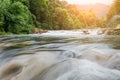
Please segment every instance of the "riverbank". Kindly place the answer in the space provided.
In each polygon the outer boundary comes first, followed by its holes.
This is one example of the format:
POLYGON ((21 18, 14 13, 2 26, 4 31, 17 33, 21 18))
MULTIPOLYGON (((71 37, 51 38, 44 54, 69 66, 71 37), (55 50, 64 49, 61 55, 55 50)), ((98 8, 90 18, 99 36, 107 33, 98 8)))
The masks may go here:
MULTIPOLYGON (((37 28, 34 28, 33 32, 29 34, 39 34, 46 33, 50 31, 64 31, 62 32, 67 31, 75 31, 73 32, 77 31, 76 32, 80 31, 80 33, 87 35, 92 34, 96 35, 94 34, 99 35, 105 34, 108 35, 120 35, 120 28, 102 28, 88 29, 82 29, 68 30, 45 30, 37 28)), ((0 32, 0 35, 7 35, 12 34, 14 33, 6 32, 8 33, 4 32, 0 32)), ((19 34, 23 34, 25 33, 21 33, 19 34)))

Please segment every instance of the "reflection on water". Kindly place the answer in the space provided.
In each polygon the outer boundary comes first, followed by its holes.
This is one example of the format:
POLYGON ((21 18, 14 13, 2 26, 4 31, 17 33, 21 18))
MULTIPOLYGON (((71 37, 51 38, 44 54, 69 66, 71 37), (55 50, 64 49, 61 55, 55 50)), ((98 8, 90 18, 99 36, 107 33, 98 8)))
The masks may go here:
POLYGON ((49 32, 41 34, 20 35, 1 35, 0 38, 0 80, 120 80, 120 36, 106 35, 95 35, 94 31, 91 35, 85 35, 80 31, 49 31, 49 32))

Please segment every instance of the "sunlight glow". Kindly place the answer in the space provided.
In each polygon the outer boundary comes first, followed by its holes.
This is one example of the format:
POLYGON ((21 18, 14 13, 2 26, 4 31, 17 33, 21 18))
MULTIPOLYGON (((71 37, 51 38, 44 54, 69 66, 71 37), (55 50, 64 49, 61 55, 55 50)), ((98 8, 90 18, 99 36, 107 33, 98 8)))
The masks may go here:
POLYGON ((68 3, 73 4, 93 4, 98 3, 109 4, 107 5, 112 4, 113 0, 66 0, 68 3))

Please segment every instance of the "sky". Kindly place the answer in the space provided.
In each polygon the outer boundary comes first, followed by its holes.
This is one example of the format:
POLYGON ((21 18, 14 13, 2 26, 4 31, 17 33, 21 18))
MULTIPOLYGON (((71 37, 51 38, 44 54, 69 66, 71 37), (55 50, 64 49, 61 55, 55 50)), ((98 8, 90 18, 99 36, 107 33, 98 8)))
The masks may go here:
POLYGON ((68 3, 73 4, 92 4, 99 3, 108 4, 106 5, 112 4, 113 0, 66 0, 68 3))

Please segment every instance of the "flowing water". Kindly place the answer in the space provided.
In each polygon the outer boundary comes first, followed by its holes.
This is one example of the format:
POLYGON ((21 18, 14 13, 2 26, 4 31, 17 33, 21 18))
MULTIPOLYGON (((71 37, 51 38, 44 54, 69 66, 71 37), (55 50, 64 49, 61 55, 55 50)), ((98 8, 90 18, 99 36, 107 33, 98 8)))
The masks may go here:
POLYGON ((48 31, 47 33, 39 34, 19 35, 1 35, 0 38, 0 80, 120 80, 120 36, 108 35, 97 35, 97 30, 92 30, 91 29, 90 34, 85 34, 81 32, 83 31, 48 31))

